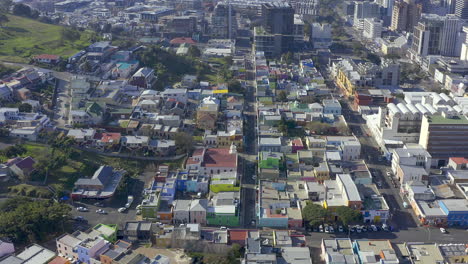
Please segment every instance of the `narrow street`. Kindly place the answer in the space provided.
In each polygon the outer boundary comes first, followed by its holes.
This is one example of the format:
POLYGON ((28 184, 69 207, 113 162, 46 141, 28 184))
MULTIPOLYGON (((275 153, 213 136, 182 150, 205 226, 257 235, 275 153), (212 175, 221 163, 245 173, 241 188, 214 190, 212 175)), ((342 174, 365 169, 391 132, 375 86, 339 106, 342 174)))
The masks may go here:
POLYGON ((256 181, 258 180, 253 178, 256 173, 257 143, 256 131, 257 121, 257 117, 255 105, 255 90, 253 86, 248 85, 244 103, 244 149, 243 153, 239 155, 243 166, 243 173, 241 181, 241 211, 240 215, 241 219, 241 226, 248 228, 254 228, 257 223, 252 221, 256 219, 256 181))

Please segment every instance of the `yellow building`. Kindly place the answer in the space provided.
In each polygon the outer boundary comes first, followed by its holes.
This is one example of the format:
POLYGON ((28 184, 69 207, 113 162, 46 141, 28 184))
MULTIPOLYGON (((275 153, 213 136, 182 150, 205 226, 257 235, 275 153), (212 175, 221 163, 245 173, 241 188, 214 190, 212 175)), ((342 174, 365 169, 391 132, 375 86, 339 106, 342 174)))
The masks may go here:
POLYGON ((233 131, 226 132, 222 131, 218 131, 217 136, 217 140, 216 142, 217 148, 229 148, 233 143, 237 148, 237 150, 241 150, 243 145, 243 136, 239 134, 236 134, 235 130, 231 130, 233 131))

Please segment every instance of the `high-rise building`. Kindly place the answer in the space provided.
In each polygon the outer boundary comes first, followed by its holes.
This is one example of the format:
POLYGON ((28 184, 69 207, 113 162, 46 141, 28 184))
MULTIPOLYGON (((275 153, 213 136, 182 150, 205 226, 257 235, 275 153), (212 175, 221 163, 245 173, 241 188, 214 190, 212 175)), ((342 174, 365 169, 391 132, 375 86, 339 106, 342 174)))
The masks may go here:
POLYGON ((403 0, 396 0, 393 6, 391 22, 389 29, 393 31, 412 31, 415 26, 420 18, 422 10, 422 5, 416 3, 412 0, 405 1, 403 0))
POLYGON ((454 14, 458 17, 462 19, 468 19, 468 0, 454 0, 455 2, 455 10, 454 14))
POLYGON ((464 61, 468 61, 468 26, 463 26, 462 32, 460 34, 460 38, 463 38, 464 36, 464 39, 462 39, 461 50, 460 59, 464 61))
POLYGON ((292 1, 290 2, 294 9, 296 14, 309 15, 313 15, 313 16, 317 15, 318 9, 318 0, 301 0, 299 1, 292 1))
POLYGON ((433 166, 444 166, 450 157, 468 157, 468 120, 466 116, 462 115, 452 115, 443 113, 442 115, 424 116, 422 122, 419 143, 421 146, 425 147, 432 157, 433 166))
POLYGON ((215 6, 211 19, 211 37, 213 38, 226 39, 230 39, 235 38, 237 29, 237 24, 236 13, 230 4, 220 3, 215 6))
POLYGON ((365 1, 363 2, 355 2, 354 14, 353 25, 356 28, 362 30, 364 26, 364 19, 369 18, 380 18, 380 7, 377 3, 365 1))
POLYGON ((444 17, 432 14, 424 14, 421 18, 421 20, 418 24, 414 29, 412 46, 411 48, 413 52, 421 56, 434 55, 439 55, 440 53, 441 40, 444 24, 444 17))
POLYGON ((290 4, 282 2, 274 2, 272 3, 267 3, 262 5, 262 12, 263 26, 266 31, 271 34, 291 34, 293 30, 294 22, 294 10, 290 4))
POLYGON ((375 18, 366 18, 365 20, 364 18, 364 23, 363 36, 366 38, 371 39, 380 38, 382 35, 382 31, 383 21, 379 19, 375 18))
POLYGON ((450 14, 445 16, 441 39, 440 50, 440 54, 444 56, 450 56, 455 57, 460 56, 460 49, 458 44, 463 24, 463 20, 455 16, 450 14))
POLYGON ((274 2, 262 4, 262 17, 263 21, 262 26, 256 27, 254 29, 254 43, 256 51, 263 51, 267 57, 277 56, 294 49, 294 38, 295 40, 294 31, 294 10, 289 3, 281 2, 274 2))

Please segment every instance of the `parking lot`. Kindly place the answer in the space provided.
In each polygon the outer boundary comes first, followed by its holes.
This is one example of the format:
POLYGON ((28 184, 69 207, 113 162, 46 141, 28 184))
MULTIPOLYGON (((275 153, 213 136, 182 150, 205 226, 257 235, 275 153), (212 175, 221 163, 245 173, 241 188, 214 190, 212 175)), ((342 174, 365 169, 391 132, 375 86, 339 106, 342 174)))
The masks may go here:
POLYGON ((128 194, 134 196, 134 200, 130 208, 120 214, 117 209, 124 207, 127 202, 127 195, 122 195, 106 200, 84 199, 80 201, 75 201, 69 204, 73 207, 71 214, 73 218, 81 216, 87 221, 75 221, 74 226, 78 229, 85 229, 101 223, 106 224, 116 224, 122 226, 125 222, 137 219, 136 218, 136 206, 142 203, 142 193, 144 186, 142 179, 134 179, 129 189, 128 194), (84 207, 88 209, 88 212, 81 212, 75 209, 78 207, 84 207), (106 211, 106 214, 100 214, 95 211, 99 209, 106 211), (102 203, 101 206, 94 205, 97 203, 102 203))

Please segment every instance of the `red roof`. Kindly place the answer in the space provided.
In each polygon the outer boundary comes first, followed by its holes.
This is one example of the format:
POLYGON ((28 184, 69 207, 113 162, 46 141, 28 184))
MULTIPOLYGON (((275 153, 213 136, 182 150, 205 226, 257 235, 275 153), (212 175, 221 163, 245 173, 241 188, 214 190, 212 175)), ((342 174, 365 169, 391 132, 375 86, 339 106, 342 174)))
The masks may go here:
POLYGON ((229 234, 231 242, 232 241, 245 241, 248 236, 248 231, 244 230, 229 230, 229 234))
POLYGON ((47 264, 62 264, 69 263, 69 261, 65 258, 58 256, 55 258, 50 262, 47 264))
POLYGON ((111 142, 113 143, 117 143, 120 141, 121 135, 120 133, 96 133, 94 137, 95 140, 101 140, 101 142, 107 143, 111 142))
POLYGON ((292 140, 292 145, 295 146, 303 146, 302 140, 298 138, 292 140))
POLYGON ((43 54, 35 56, 35 59, 42 59, 57 60, 60 58, 58 55, 46 54, 43 54))
POLYGON ((463 157, 451 157, 450 159, 457 164, 464 164, 468 163, 468 159, 463 157))
POLYGON ((195 42, 192 38, 178 37, 179 38, 175 38, 170 41, 170 44, 185 44, 183 43, 190 44, 196 44, 196 40, 195 42))
POLYGON ((237 154, 231 154, 229 153, 230 149, 226 148, 221 149, 219 148, 211 148, 213 149, 208 149, 206 150, 203 162, 204 167, 228 167, 230 168, 237 167, 237 154))

